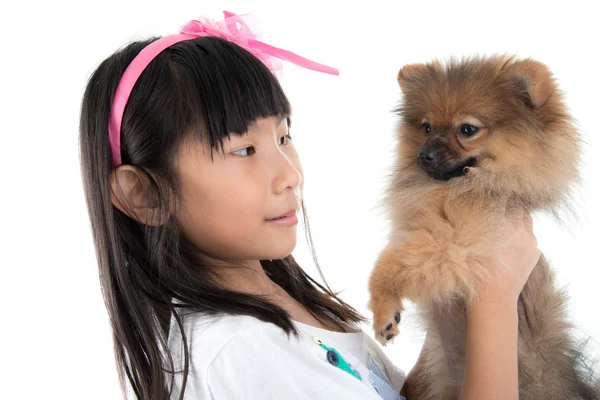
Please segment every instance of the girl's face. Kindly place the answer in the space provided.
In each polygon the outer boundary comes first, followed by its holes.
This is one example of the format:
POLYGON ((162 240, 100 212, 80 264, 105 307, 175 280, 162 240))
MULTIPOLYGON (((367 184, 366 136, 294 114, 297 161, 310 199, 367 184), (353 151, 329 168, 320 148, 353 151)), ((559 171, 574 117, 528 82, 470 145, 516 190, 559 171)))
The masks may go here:
POLYGON ((290 254, 296 245, 297 212, 301 204, 303 184, 303 173, 298 156, 288 132, 287 118, 268 117, 258 119, 251 124, 246 135, 232 134, 230 140, 224 140, 224 151, 214 149, 212 160, 210 145, 192 138, 182 145, 178 153, 177 167, 180 175, 183 198, 182 213, 179 217, 182 233, 207 255, 220 260, 240 261, 270 259, 280 259, 290 254), (283 215, 289 216, 279 220, 273 220, 283 215))

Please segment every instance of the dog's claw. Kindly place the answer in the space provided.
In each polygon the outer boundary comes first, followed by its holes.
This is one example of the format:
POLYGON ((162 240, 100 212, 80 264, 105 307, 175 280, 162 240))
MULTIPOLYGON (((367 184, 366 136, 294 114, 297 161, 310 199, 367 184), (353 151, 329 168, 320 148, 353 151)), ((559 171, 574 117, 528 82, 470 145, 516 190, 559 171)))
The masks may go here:
POLYGON ((376 322, 378 318, 375 318, 374 328, 380 327, 375 331, 377 332, 376 339, 384 346, 395 338, 399 333, 398 325, 401 319, 401 315, 400 311, 396 311, 387 318, 383 321, 379 323, 376 322))
POLYGON ((393 340, 399 333, 399 328, 398 326, 401 319, 401 313, 403 309, 401 300, 401 296, 381 296, 370 300, 369 307, 373 313, 373 327, 375 335, 375 339, 384 345, 393 340))

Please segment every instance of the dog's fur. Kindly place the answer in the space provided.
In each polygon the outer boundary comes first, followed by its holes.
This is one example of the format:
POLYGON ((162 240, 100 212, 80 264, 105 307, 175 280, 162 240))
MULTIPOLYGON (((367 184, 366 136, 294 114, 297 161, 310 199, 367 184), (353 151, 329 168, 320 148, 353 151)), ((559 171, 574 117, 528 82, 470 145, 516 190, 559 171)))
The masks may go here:
MULTIPOLYGON (((555 213, 568 206, 571 189, 578 181, 580 139, 550 71, 544 64, 530 59, 521 60, 506 56, 491 56, 404 66, 397 76, 404 97, 398 109, 399 121, 396 160, 384 201, 391 223, 392 233, 390 243, 381 253, 369 280, 370 301, 376 338, 384 345, 397 334, 403 298, 419 305, 427 324, 427 335, 421 357, 408 378, 409 399, 457 399, 463 379, 466 338, 466 307, 473 299, 476 287, 488 278, 491 249, 504 235, 496 229, 498 219, 518 208, 531 212, 542 210, 555 213)), ((519 326, 519 371, 520 399, 600 399, 600 387, 585 363, 582 351, 571 337, 566 311, 566 295, 554 285, 554 275, 543 255, 526 284, 518 302, 519 326)))

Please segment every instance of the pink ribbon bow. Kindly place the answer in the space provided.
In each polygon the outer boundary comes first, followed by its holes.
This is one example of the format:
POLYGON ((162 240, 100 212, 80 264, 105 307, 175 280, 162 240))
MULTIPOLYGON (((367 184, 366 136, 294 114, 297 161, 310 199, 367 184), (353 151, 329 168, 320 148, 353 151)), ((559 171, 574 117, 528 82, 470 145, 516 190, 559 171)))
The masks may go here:
POLYGON ((334 68, 309 60, 289 51, 272 46, 261 41, 257 40, 258 36, 250 28, 247 22, 252 22, 252 14, 238 15, 224 10, 224 21, 213 21, 207 18, 201 18, 197 20, 193 20, 184 25, 181 29, 182 34, 201 36, 217 36, 232 42, 244 48, 262 61, 274 73, 281 71, 282 67, 281 60, 290 62, 307 69, 334 75, 339 75, 339 71, 334 68))

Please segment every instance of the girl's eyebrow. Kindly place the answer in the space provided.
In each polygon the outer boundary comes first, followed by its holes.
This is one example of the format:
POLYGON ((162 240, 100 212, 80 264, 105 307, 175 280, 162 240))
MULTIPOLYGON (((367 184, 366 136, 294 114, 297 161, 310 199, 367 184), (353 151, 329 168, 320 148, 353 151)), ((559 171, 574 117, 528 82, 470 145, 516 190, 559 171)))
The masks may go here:
POLYGON ((288 129, 291 128, 291 117, 288 113, 288 115, 282 116, 281 121, 285 120, 283 119, 287 120, 287 125, 288 129))
POLYGON ((281 115, 277 123, 277 127, 279 127, 285 119, 286 121, 287 119, 287 123, 289 126, 290 122, 290 116, 288 115, 281 115))
MULTIPOLYGON (((290 128, 291 124, 291 119, 290 115, 285 114, 285 115, 280 116, 276 124, 276 128, 279 128, 284 121, 287 121, 287 125, 288 129, 290 128)), ((231 131, 230 134, 237 137, 241 137, 247 135, 249 130, 252 125, 249 125, 247 131, 243 132, 239 132, 231 131)))
POLYGON ((286 114, 279 116, 279 120, 278 118, 276 125, 276 128, 279 128, 284 121, 287 121, 288 128, 291 123, 290 116, 286 114))

